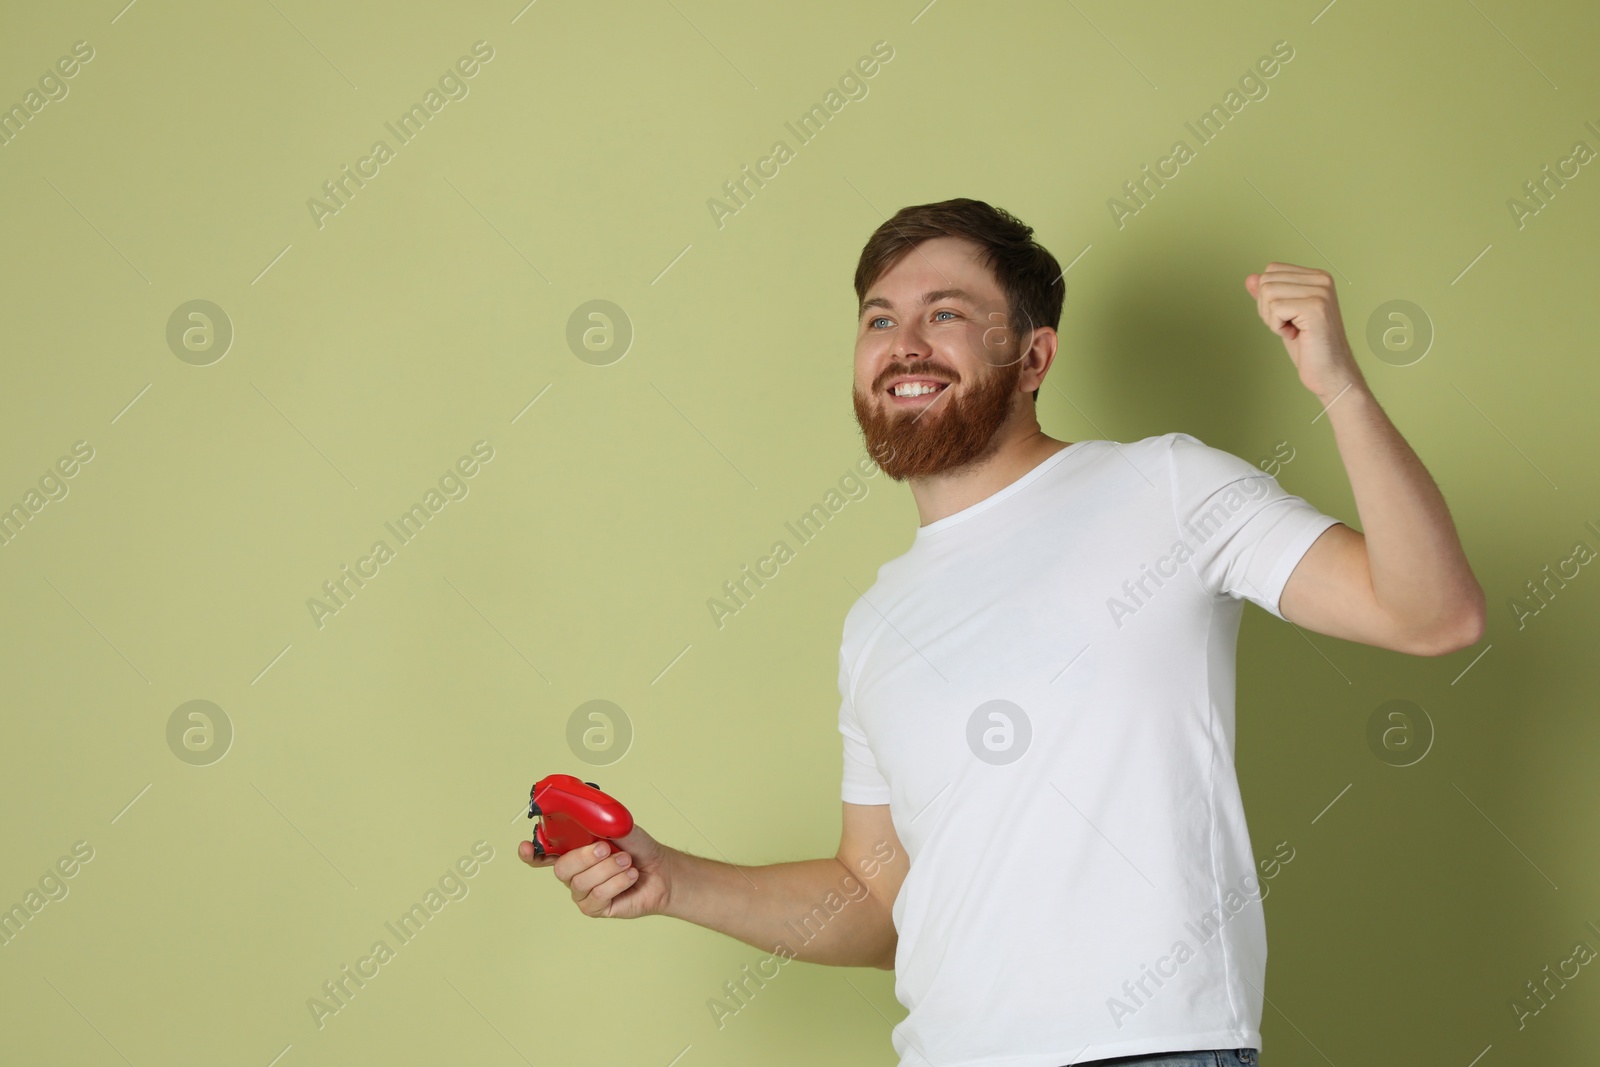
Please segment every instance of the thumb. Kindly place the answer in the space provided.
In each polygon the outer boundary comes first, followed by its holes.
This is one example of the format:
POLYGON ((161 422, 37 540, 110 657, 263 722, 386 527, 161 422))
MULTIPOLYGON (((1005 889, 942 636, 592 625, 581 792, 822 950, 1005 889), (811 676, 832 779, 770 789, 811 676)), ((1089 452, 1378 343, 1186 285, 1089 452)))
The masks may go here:
POLYGON ((1260 274, 1248 274, 1245 279, 1245 285, 1249 293, 1252 297, 1256 296, 1260 278, 1260 274))
POLYGON ((653 837, 636 824, 627 834, 611 840, 617 850, 623 851, 644 859, 654 859, 660 852, 660 847, 653 837))

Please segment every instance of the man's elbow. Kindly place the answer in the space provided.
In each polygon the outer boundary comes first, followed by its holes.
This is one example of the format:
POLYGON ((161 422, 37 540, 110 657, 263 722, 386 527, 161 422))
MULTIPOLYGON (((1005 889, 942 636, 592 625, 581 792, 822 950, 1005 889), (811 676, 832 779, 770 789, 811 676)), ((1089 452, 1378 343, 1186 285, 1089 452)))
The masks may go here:
POLYGON ((1455 614, 1448 625, 1442 625, 1430 631, 1425 638, 1420 639, 1412 650, 1414 654, 1435 657, 1447 655, 1475 645, 1482 637, 1486 629, 1486 608, 1484 595, 1479 587, 1475 600, 1467 607, 1455 614))

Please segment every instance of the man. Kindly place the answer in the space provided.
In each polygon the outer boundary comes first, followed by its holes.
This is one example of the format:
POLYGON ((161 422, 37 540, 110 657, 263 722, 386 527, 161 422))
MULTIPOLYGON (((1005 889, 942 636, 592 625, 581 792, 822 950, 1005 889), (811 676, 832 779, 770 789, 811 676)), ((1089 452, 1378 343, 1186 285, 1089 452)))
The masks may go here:
POLYGON ((1442 655, 1478 641, 1486 608, 1437 487, 1370 393, 1346 341, 1331 280, 1323 271, 1274 262, 1244 281, 1262 319, 1282 339, 1301 382, 1326 410, 1366 533, 1322 513, 1246 462, 1179 431, 1135 442, 1057 441, 1039 429, 1036 394, 1054 359, 1064 291, 1059 264, 1017 219, 980 201, 959 199, 903 209, 871 235, 858 264, 854 408, 869 450, 890 478, 909 482, 921 521, 909 551, 885 565, 845 618, 840 658, 843 832, 836 857, 756 867, 728 865, 662 846, 637 826, 610 856, 606 845, 532 862, 552 866, 585 915, 675 915, 792 959, 896 970, 896 995, 910 1012, 892 1034, 901 1065, 1055 1067, 1067 1064, 1254 1065, 1259 1048, 1266 950, 1260 891, 1233 763, 1235 645, 1244 598, 1308 630, 1412 654, 1442 655))

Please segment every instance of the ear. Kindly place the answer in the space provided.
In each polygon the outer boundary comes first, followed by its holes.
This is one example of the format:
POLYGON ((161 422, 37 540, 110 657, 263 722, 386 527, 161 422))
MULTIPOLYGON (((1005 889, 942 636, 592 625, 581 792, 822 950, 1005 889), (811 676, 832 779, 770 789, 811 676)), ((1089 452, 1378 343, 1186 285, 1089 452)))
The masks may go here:
POLYGON ((1049 327, 1041 327, 1034 331, 1032 344, 1028 352, 1023 355, 1023 388, 1027 388, 1030 381, 1033 386, 1032 391, 1036 400, 1044 378, 1052 365, 1058 349, 1059 338, 1056 331, 1049 327))

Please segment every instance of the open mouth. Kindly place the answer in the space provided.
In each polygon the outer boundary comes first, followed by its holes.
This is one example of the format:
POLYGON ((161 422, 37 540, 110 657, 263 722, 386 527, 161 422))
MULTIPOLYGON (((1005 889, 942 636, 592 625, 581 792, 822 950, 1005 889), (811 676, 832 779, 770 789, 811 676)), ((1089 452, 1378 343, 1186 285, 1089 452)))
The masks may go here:
POLYGON ((905 383, 886 390, 892 403, 902 406, 915 406, 929 403, 946 389, 950 383, 930 380, 905 383))

